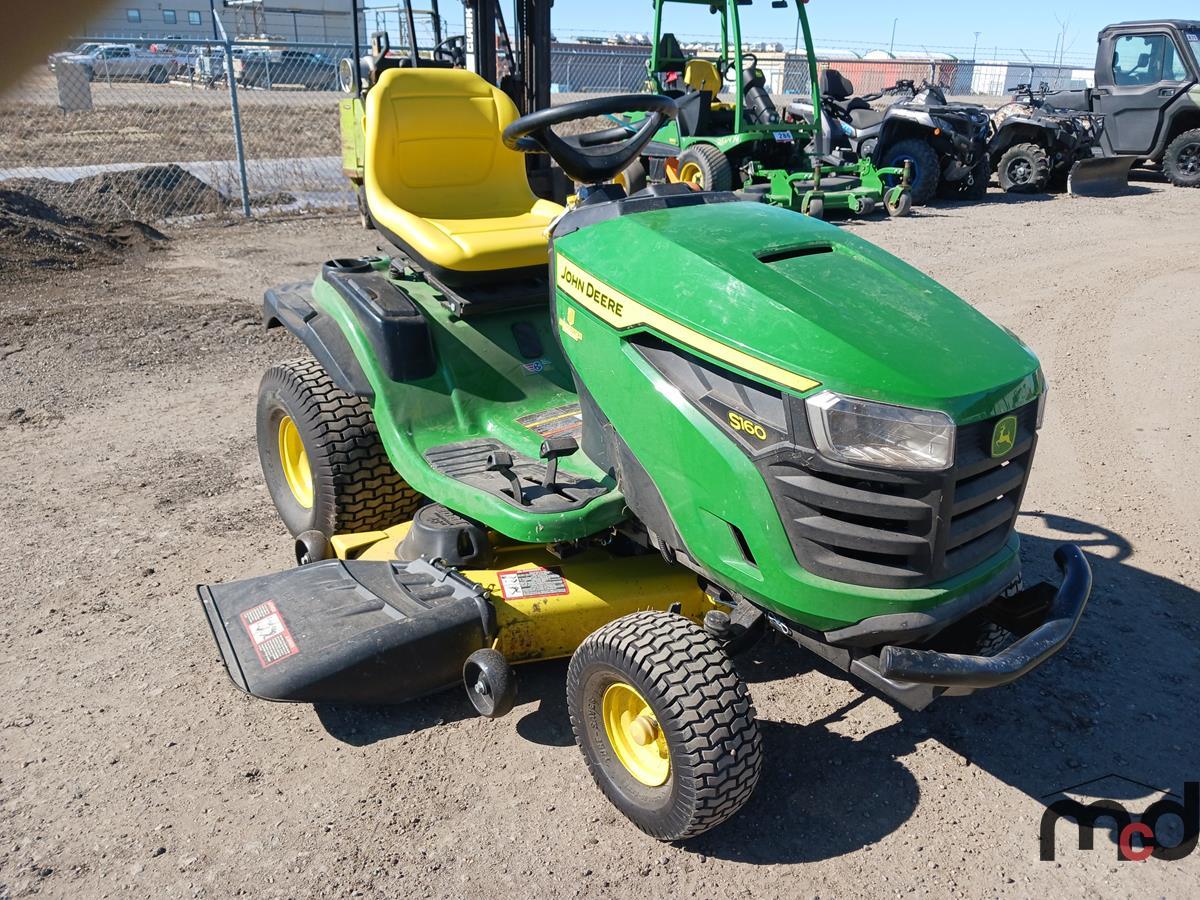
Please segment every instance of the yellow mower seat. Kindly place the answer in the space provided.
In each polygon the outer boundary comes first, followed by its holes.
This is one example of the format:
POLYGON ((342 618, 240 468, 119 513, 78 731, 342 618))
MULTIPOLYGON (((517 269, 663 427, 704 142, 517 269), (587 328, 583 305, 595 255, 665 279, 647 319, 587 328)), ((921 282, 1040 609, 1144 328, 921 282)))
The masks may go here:
POLYGON ((687 60, 683 78, 684 82, 694 91, 708 91, 713 99, 710 106, 711 110, 732 109, 734 105, 717 100, 724 85, 715 64, 708 60, 697 58, 687 60))
POLYGON ((517 110, 507 95, 470 71, 450 69, 403 68, 386 70, 366 97, 364 187, 370 212, 378 228, 403 249, 444 274, 485 272, 547 265, 547 226, 563 207, 535 196, 529 187, 523 154, 505 147, 500 137, 505 127, 518 117, 517 110))

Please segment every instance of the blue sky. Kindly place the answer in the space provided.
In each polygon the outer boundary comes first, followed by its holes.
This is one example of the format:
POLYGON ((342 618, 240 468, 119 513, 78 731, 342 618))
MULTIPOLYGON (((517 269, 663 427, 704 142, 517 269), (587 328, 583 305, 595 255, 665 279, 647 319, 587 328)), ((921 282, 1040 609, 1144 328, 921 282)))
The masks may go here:
MULTIPOLYGON (((896 50, 949 49, 958 56, 969 56, 979 30, 979 56, 990 55, 999 47, 1001 56, 1014 56, 1018 48, 1047 59, 1056 47, 1062 29, 1058 20, 1067 23, 1065 61, 1089 62, 1094 58, 1096 33, 1107 23, 1151 16, 1200 18, 1200 4, 1195 0, 1159 0, 1150 10, 1124 0, 1006 0, 990 3, 898 3, 893 0, 811 0, 807 7, 817 47, 887 48, 896 16, 896 50)), ((606 34, 612 32, 650 32, 652 20, 651 0, 554 0, 553 27, 559 39, 581 34, 606 34)), ((744 35, 753 40, 777 40, 790 47, 794 38, 794 12, 771 9, 768 0, 759 0, 741 12, 744 35)), ((677 34, 714 35, 716 26, 704 7, 676 6, 667 10, 664 19, 677 34)))

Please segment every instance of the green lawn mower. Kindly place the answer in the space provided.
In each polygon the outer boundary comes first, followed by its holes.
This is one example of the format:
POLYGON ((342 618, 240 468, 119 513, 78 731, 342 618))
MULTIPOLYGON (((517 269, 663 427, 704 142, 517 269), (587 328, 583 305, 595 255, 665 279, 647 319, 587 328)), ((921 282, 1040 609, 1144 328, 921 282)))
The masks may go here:
MULTIPOLYGON (((744 194, 818 218, 837 210, 865 216, 882 204, 891 216, 908 216, 913 205, 904 168, 878 167, 868 158, 838 159, 814 151, 821 146, 820 123, 784 121, 772 99, 755 55, 743 50, 738 8, 749 0, 655 0, 653 43, 649 63, 649 90, 675 98, 680 113, 660 130, 641 158, 619 180, 633 191, 649 182, 683 182, 719 192, 741 187, 744 194), (686 56, 674 34, 663 30, 664 9, 677 5, 704 6, 720 18, 720 55, 714 60, 686 56), (722 101, 719 95, 733 76, 733 102, 722 101)), ((803 0, 795 0, 797 27, 803 31, 811 82, 816 93, 818 82, 815 55, 803 0)), ((592 143, 621 138, 621 130, 637 123, 641 117, 633 114, 613 129, 584 138, 592 143)), ((788 9, 790 0, 773 0, 771 8, 788 9)))
POLYGON ((674 99, 647 94, 591 99, 518 117, 511 100, 476 74, 457 69, 388 69, 367 95, 364 190, 373 222, 395 249, 389 256, 329 260, 315 281, 266 292, 265 323, 292 331, 312 356, 272 367, 262 380, 257 417, 259 451, 269 491, 298 548, 295 569, 198 589, 225 667, 238 688, 271 701, 395 704, 461 684, 480 714, 499 717, 514 707, 514 663, 569 657, 565 693, 574 736, 600 789, 637 827, 663 841, 694 837, 733 815, 752 794, 762 766, 761 740, 750 696, 730 656, 772 630, 909 708, 1014 681, 1067 643, 1091 593, 1089 563, 1072 544, 1056 550, 1062 584, 1022 586, 1015 522, 1041 423, 1045 389, 1037 358, 1011 335, 936 283, 871 244, 821 221, 684 184, 654 185, 628 196, 613 180, 677 112, 674 99), (546 152, 582 187, 569 209, 537 198, 528 187, 523 154, 546 152), (555 135, 553 127, 595 116, 644 113, 642 125, 622 141, 591 148, 555 135))

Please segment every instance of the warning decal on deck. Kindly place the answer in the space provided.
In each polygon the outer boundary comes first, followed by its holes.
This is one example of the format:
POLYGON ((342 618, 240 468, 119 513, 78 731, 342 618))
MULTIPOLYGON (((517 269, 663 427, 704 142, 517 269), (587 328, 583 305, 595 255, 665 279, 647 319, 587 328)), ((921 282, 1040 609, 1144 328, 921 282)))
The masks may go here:
POLYGON ((531 430, 545 438, 562 435, 569 435, 579 441, 581 433, 582 421, 580 404, 576 402, 557 407, 528 414, 517 419, 517 423, 531 430))
POLYGON ((498 572, 502 596, 508 600, 567 595, 569 589, 558 567, 548 568, 535 567, 527 569, 498 572))
POLYGON ((242 613, 241 618, 260 661, 264 668, 298 653, 299 649, 276 606, 273 600, 269 600, 242 613))

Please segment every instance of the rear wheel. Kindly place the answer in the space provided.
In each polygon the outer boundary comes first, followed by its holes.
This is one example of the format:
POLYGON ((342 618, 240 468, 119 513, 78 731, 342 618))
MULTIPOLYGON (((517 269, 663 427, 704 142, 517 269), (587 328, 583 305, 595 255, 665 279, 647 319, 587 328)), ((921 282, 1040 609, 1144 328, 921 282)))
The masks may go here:
POLYGON ((410 518, 422 499, 395 471, 382 446, 368 403, 339 389, 315 359, 301 359, 278 364, 267 371, 260 386, 257 413, 257 439, 259 455, 268 490, 285 525, 295 537, 314 530, 330 538, 337 533, 360 532, 388 527, 410 518))
POLYGON ((1181 134, 1170 143, 1163 158, 1163 171, 1173 185, 1183 187, 1200 187, 1200 129, 1192 129, 1181 134))
POLYGON ((632 614, 615 620, 589 636, 573 655, 568 669, 567 702, 575 738, 597 784, 610 801, 641 830, 660 840, 679 840, 699 835, 733 816, 751 796, 762 766, 761 740, 748 691, 716 639, 690 621, 675 614, 651 611, 632 614))
POLYGON ((997 166, 997 174, 1001 188, 1007 192, 1018 193, 1039 193, 1044 191, 1049 183, 1050 171, 1050 159, 1044 148, 1037 144, 1026 143, 1013 146, 1002 155, 997 166))
POLYGON ((154 66, 149 69, 148 80, 152 83, 160 84, 165 83, 168 79, 167 70, 161 66, 154 66))
POLYGON ((682 152, 678 158, 678 176, 680 181, 694 184, 703 189, 713 191, 729 191, 732 186, 732 168, 728 157, 714 146, 707 144, 695 144, 682 152))
MULTIPOLYGON (((935 197, 940 177, 940 170, 937 154, 926 140, 918 138, 908 138, 884 149, 881 155, 882 166, 902 168, 906 162, 910 163, 912 169, 910 186, 913 205, 925 205, 935 197)), ((889 187, 900 183, 900 178, 896 176, 887 176, 884 181, 889 187)))

